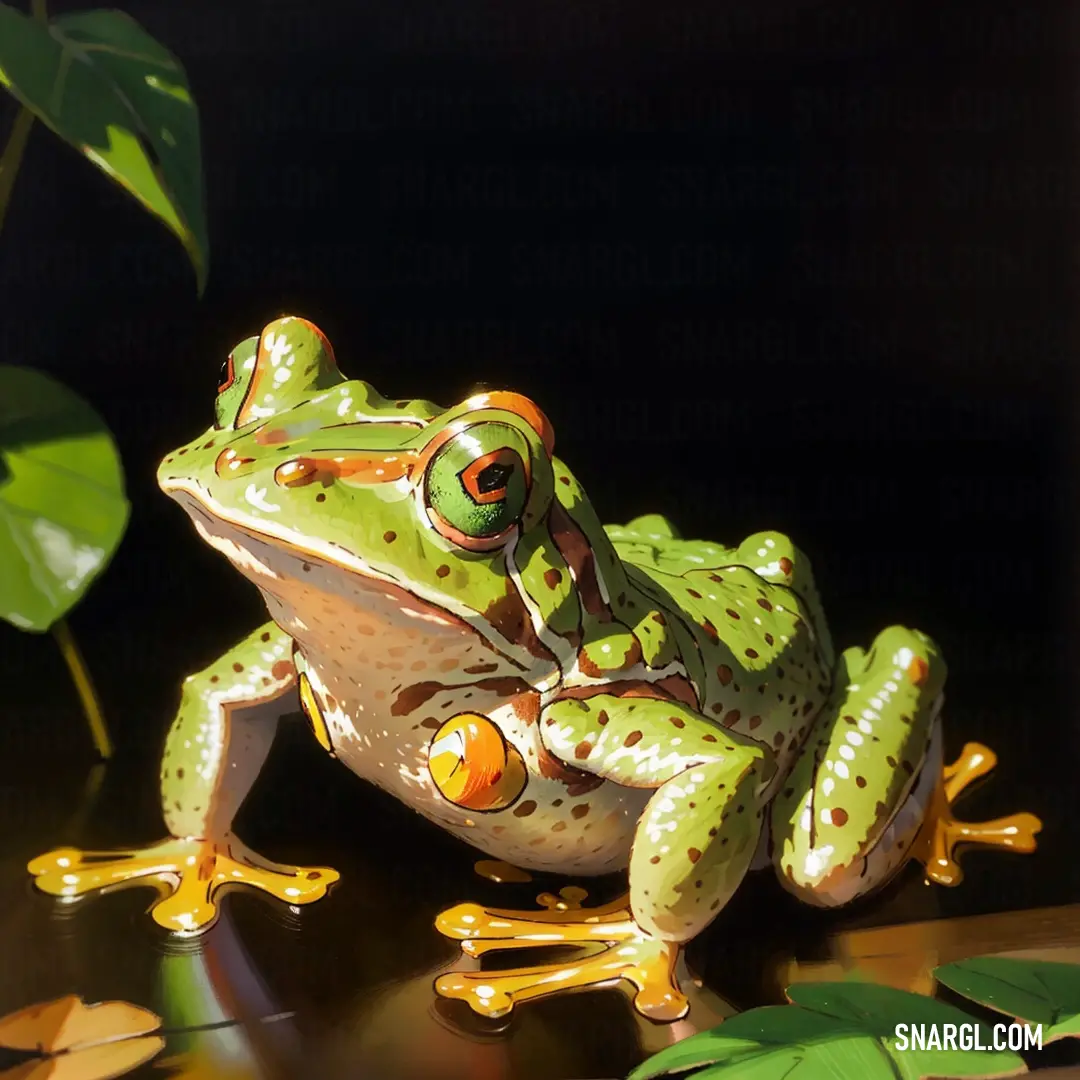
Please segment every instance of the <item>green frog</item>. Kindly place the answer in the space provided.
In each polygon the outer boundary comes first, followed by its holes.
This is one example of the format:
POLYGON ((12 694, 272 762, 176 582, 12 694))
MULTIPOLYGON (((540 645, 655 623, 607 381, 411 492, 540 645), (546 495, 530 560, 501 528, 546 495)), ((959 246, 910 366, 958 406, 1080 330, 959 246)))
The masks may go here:
POLYGON ((139 883, 158 887, 153 918, 176 934, 197 934, 212 926, 221 888, 250 885, 294 906, 318 900, 339 877, 331 868, 281 866, 248 849, 233 833, 233 821, 267 756, 280 716, 302 711, 323 750, 442 828, 506 864, 575 877, 627 872, 628 893, 616 903, 585 907, 581 891, 545 896, 531 913, 463 903, 437 916, 436 927, 469 955, 559 943, 588 946, 557 962, 499 971, 461 970, 440 977, 435 990, 491 1017, 504 1016, 519 1002, 564 990, 629 981, 639 1012, 661 1023, 688 1011, 675 969, 680 950, 717 916, 751 868, 773 867, 783 887, 813 906, 844 905, 886 884, 913 857, 935 882, 959 882, 954 845, 973 842, 1032 852, 1040 822, 1028 813, 979 824, 957 821, 950 807, 964 786, 995 764, 989 749, 971 743, 953 766, 943 763, 940 714, 947 668, 935 643, 919 630, 891 625, 866 648, 835 653, 807 558, 780 532, 760 532, 735 547, 681 538, 667 518, 651 514, 622 525, 602 525, 574 475, 554 453, 552 425, 538 406, 516 392, 486 391, 446 410, 424 400, 387 400, 365 381, 344 378, 324 333, 301 317, 281 317, 233 349, 222 369, 213 425, 160 463, 159 486, 185 509, 199 534, 260 589, 271 619, 186 682, 160 765, 160 792, 169 838, 142 850, 110 853, 58 849, 30 862, 39 889, 62 898, 139 883))

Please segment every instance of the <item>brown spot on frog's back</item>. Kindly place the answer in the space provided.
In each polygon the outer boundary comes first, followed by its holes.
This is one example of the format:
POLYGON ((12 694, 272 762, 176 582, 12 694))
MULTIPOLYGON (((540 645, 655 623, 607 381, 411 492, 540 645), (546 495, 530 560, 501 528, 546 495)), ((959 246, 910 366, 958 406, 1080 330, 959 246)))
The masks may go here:
POLYGON ((560 584, 562 580, 562 574, 557 568, 550 568, 543 573, 543 579, 548 588, 552 590, 556 589, 560 584))
POLYGON ((279 660, 274 663, 271 669, 271 674, 274 679, 281 680, 287 679, 294 673, 294 668, 291 662, 284 660, 279 660))

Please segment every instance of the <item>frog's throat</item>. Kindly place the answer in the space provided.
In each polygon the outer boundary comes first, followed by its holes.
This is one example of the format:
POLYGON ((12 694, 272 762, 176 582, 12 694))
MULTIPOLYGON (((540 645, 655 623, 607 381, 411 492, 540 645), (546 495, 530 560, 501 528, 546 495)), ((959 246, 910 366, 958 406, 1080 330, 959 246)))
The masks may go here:
POLYGON ((538 658, 522 646, 506 638, 478 613, 455 601, 453 597, 403 583, 369 566, 359 557, 343 548, 308 537, 302 537, 278 522, 253 517, 233 508, 226 508, 216 500, 197 482, 181 478, 168 478, 161 481, 161 489, 184 508, 205 540, 236 562, 227 549, 229 538, 219 534, 223 526, 278 548, 300 559, 309 558, 384 585, 388 590, 420 601, 451 626, 455 625, 463 632, 474 632, 485 640, 493 650, 520 670, 523 678, 538 689, 549 689, 552 682, 558 679, 558 666, 538 663, 538 658))

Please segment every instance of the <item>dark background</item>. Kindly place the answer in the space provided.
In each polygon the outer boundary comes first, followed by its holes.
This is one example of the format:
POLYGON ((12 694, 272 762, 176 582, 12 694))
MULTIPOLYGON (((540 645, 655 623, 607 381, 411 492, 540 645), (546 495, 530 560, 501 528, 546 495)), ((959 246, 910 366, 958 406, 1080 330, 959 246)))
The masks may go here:
MULTIPOLYGON (((129 473, 132 526, 110 568, 70 619, 98 683, 131 782, 109 779, 91 836, 103 846, 156 834, 156 757, 183 678, 265 618, 256 591, 200 540, 153 482, 157 460, 210 424, 219 366, 231 346, 286 310, 312 318, 333 340, 343 369, 391 395, 455 403, 480 385, 512 387, 533 397, 553 419, 559 451, 608 522, 659 509, 689 533, 731 542, 766 526, 789 532, 812 559, 838 645, 864 644, 891 621, 917 626, 939 640, 950 666, 947 751, 979 738, 1002 753, 996 780, 971 801, 973 817, 1030 808, 1046 819, 1038 857, 973 856, 965 888, 933 891, 940 914, 1058 903, 1077 897, 1075 651, 1076 647, 1074 270, 1077 233, 1075 4, 992 2, 560 2, 168 3, 121 4, 184 61, 202 117, 211 245, 209 288, 201 302, 176 240, 49 133, 35 128, 0 246, 1 360, 57 374, 96 404, 116 433, 129 473)), ((244 816, 270 855, 291 844, 310 862, 347 843, 389 866, 451 867, 465 852, 325 759, 304 736, 286 736, 244 816)), ((23 792, 48 785, 54 761, 85 761, 90 750, 61 661, 50 641, 0 625, 0 744, 9 821, 26 826, 23 792)))

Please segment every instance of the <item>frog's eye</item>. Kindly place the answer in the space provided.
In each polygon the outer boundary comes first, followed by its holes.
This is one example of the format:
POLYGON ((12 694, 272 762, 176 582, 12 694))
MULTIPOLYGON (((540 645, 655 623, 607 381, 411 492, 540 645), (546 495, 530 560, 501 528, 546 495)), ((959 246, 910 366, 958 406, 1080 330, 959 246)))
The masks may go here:
POLYGON ((219 383, 217 393, 222 393, 229 389, 233 384, 235 380, 234 360, 231 353, 224 363, 223 363, 219 373, 219 383))
POLYGON ((438 452, 427 467, 425 478, 425 496, 430 519, 440 533, 461 546, 475 550, 486 550, 504 542, 520 519, 528 498, 530 478, 527 466, 529 448, 523 437, 509 425, 486 423, 465 430, 451 438, 438 452))
POLYGON ((259 338, 252 337, 242 342, 235 347, 222 365, 218 379, 217 397, 215 404, 215 426, 219 429, 229 428, 233 426, 250 384, 256 357, 259 338))

